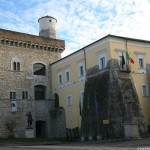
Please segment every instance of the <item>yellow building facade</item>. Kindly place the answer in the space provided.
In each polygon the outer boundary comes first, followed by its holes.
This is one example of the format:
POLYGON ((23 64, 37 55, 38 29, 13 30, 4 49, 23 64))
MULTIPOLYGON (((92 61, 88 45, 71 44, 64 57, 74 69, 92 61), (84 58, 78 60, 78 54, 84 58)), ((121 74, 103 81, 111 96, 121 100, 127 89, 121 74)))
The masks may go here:
POLYGON ((107 61, 114 59, 118 60, 118 64, 120 65, 120 70, 123 71, 130 69, 129 73, 131 76, 138 95, 139 101, 143 112, 144 118, 147 124, 150 117, 150 108, 149 85, 149 79, 148 81, 149 76, 147 66, 150 62, 149 55, 150 57, 150 41, 146 41, 142 40, 116 36, 112 35, 108 35, 93 43, 92 43, 75 52, 70 55, 55 62, 51 64, 52 82, 52 91, 53 95, 57 95, 59 100, 59 105, 65 109, 66 119, 66 128, 73 128, 77 127, 81 128, 81 117, 83 105, 84 87, 85 87, 86 77, 87 70, 97 65, 98 65, 100 70, 107 68, 107 61), (122 58, 124 58, 124 64, 122 64, 122 58))

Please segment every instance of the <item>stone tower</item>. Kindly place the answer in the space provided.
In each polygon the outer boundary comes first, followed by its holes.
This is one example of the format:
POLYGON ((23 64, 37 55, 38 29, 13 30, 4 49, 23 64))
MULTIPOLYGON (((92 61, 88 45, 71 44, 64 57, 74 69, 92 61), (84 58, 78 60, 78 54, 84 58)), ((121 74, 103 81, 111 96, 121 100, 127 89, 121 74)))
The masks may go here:
POLYGON ((50 16, 45 16, 40 18, 39 17, 38 23, 39 21, 39 36, 42 36, 43 37, 56 39, 56 29, 55 31, 57 20, 56 19, 50 16))
POLYGON ((47 16, 39 19, 40 29, 40 36, 37 36, 18 32, 2 29, 0 29, 0 137, 6 137, 10 134, 8 129, 6 129, 6 121, 13 119, 17 121, 17 125, 14 131, 14 137, 25 137, 26 130, 27 126, 27 118, 26 114, 32 113, 33 120, 32 126, 36 137, 53 137, 50 116, 50 110, 54 108, 54 102, 52 99, 51 75, 50 64, 60 59, 61 55, 65 48, 65 40, 54 39, 56 38, 55 28, 56 20, 57 19, 47 16))

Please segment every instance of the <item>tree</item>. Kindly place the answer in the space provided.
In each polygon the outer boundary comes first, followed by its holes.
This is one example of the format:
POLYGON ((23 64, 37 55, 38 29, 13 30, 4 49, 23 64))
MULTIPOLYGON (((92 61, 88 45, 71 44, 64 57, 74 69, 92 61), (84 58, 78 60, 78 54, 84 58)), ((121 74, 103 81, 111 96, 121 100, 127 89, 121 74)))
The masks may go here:
POLYGON ((16 116, 8 116, 7 118, 6 116, 5 123, 6 128, 9 132, 9 137, 14 137, 14 129, 15 129, 17 125, 17 120, 20 119, 16 116))

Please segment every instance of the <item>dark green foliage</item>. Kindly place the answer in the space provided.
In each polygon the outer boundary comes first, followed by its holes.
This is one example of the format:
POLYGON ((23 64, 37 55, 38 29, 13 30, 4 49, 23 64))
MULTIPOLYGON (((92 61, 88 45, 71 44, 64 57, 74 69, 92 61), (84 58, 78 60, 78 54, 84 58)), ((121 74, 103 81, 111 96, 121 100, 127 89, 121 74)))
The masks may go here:
POLYGON ((150 119, 149 119, 147 127, 147 131, 149 135, 150 133, 150 119))
POLYGON ((132 113, 133 117, 137 118, 138 122, 138 125, 140 134, 142 134, 146 131, 146 127, 144 121, 144 117, 143 117, 140 105, 138 98, 137 93, 132 82, 131 76, 130 76, 129 72, 124 72, 118 71, 119 69, 118 62, 117 60, 113 60, 108 62, 108 67, 103 70, 99 70, 98 66, 91 68, 87 71, 87 80, 85 84, 84 95, 83 105, 82 118, 81 131, 81 135, 85 137, 93 136, 102 135, 103 138, 124 138, 124 122, 128 119, 125 101, 124 97, 127 91, 129 91, 131 96, 128 100, 132 101, 131 105, 132 113), (105 125, 107 124, 103 124, 103 120, 109 120, 111 124, 105 125), (96 98, 97 108, 95 102, 95 97, 96 95, 96 98))
POLYGON ((20 119, 18 117, 10 116, 6 118, 5 124, 6 128, 9 132, 9 133, 8 137, 13 138, 14 136, 14 129, 16 128, 18 119, 20 119))
POLYGON ((103 125, 103 120, 107 120, 106 119, 114 121, 115 123, 119 121, 115 121, 115 118, 119 117, 119 119, 122 115, 122 111, 120 111, 121 104, 120 100, 121 94, 119 93, 119 89, 117 85, 119 83, 111 84, 109 71, 105 71, 105 72, 96 76, 92 77, 88 79, 85 85, 84 98, 83 110, 82 119, 83 119, 82 126, 83 132, 82 132, 85 136, 89 136, 90 135, 95 136, 99 134, 103 135, 104 138, 108 138, 108 136, 110 137, 114 135, 113 130, 113 125, 111 124, 107 125, 103 125), (95 95, 96 96, 97 108, 95 105, 95 95), (117 90, 115 93, 114 90, 117 90), (89 107, 88 105, 89 103, 89 107))

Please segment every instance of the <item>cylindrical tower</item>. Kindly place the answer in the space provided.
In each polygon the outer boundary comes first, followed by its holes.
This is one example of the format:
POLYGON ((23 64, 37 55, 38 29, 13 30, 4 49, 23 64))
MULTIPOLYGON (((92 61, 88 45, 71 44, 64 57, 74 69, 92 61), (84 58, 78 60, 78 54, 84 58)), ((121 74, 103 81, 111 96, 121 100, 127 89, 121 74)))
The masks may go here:
POLYGON ((56 19, 50 16, 46 16, 42 17, 38 19, 39 25, 39 36, 50 38, 56 39, 56 29, 55 31, 57 20, 56 19))

